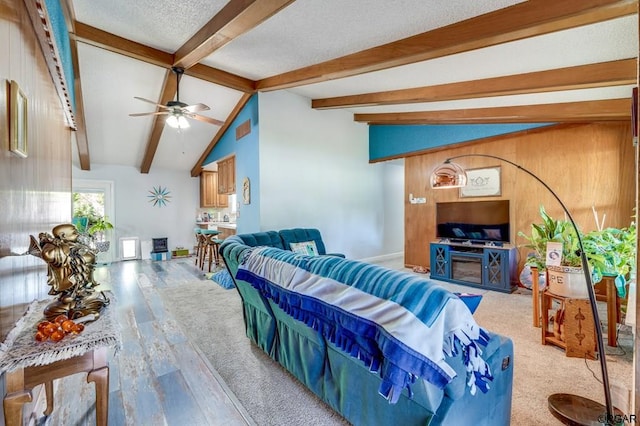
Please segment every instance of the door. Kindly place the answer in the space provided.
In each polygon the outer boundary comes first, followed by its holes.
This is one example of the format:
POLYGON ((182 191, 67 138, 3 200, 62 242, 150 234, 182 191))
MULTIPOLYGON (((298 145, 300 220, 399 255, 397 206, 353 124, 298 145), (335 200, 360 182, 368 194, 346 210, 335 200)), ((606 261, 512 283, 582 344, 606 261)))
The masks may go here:
MULTIPOLYGON (((74 216, 79 215, 94 217, 101 217, 106 216, 111 223, 116 227, 115 217, 113 181, 74 179, 72 183, 73 189, 73 208, 74 216)), ((108 251, 98 253, 96 260, 97 264, 107 264, 116 259, 117 247, 116 249, 115 229, 107 231, 105 236, 106 240, 110 242, 108 251)))

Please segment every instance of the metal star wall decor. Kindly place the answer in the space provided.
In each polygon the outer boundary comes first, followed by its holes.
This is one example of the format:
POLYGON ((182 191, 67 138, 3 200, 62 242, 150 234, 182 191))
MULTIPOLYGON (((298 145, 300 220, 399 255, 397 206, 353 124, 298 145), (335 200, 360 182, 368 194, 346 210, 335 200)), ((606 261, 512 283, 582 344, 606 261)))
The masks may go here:
POLYGON ((148 191, 151 195, 147 196, 150 198, 149 202, 152 202, 154 206, 162 207, 169 203, 171 198, 170 193, 167 188, 163 188, 161 185, 157 187, 153 187, 153 189, 148 191))

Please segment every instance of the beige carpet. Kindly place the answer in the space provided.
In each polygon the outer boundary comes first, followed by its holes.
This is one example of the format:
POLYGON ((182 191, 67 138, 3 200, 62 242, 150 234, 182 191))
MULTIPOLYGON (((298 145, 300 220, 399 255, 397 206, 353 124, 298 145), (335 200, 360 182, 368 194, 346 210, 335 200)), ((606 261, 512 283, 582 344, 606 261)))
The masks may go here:
MULTIPOLYGON (((199 347, 259 425, 311 424, 322 425, 343 424, 342 419, 307 391, 258 349, 249 344, 242 327, 240 300, 236 290, 225 290, 211 281, 199 281, 181 285, 178 292, 175 287, 167 291, 171 303, 167 304, 185 331, 199 347), (270 380, 287 381, 287 393, 297 395, 295 405, 285 397, 282 385, 269 384, 270 380), (246 352, 247 358, 238 358, 238 351, 246 352), (215 330, 202 326, 216 322, 215 330), (280 386, 280 391, 270 391, 269 386, 280 386), (195 304, 204 311, 194 314, 195 304), (209 301, 203 309, 202 300, 209 301), (302 420, 299 416, 303 416, 305 423, 296 423, 302 420), (295 408, 302 403, 303 410, 295 408)), ((604 398, 600 377, 600 362, 566 357, 563 350, 554 346, 541 345, 541 330, 532 326, 531 295, 526 289, 513 294, 479 290, 469 287, 440 283, 453 291, 480 293, 485 295, 475 315, 480 326, 512 338, 515 346, 512 415, 512 425, 560 425, 547 409, 547 397, 554 393, 572 393, 602 402, 604 398)), ((607 347, 607 358, 615 405, 627 413, 626 402, 620 402, 618 388, 630 389, 632 380, 632 344, 629 327, 622 327, 620 334, 621 347, 615 348, 607 347)))

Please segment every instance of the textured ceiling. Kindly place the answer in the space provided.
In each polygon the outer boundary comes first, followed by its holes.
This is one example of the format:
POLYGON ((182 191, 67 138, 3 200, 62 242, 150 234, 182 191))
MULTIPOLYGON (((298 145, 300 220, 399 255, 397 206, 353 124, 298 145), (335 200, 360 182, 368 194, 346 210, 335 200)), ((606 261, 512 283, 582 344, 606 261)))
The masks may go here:
MULTIPOLYGON (((375 0, 297 0, 201 60, 202 64, 254 80, 262 79, 388 43, 519 3, 513 0, 375 0)), ((286 89, 311 99, 324 98, 466 81, 637 57, 638 50, 638 16, 634 15, 603 22, 369 73, 286 89)), ((138 96, 157 101, 160 96, 166 69, 79 42, 78 50, 91 163, 118 164, 140 166, 153 123, 153 117, 129 117, 129 113, 152 111, 154 106, 132 98, 138 96)), ((226 1, 111 0, 107 2, 88 0, 72 0, 76 21, 165 52, 174 53, 226 5, 226 1)), ((630 97, 630 85, 609 88, 573 90, 547 93, 437 102, 348 108, 349 112, 405 112, 533 104, 630 97)), ((179 133, 168 128, 163 131, 152 167, 190 171, 221 127, 192 121, 192 127, 179 133)), ((188 104, 201 102, 212 108, 203 115, 226 121, 243 93, 185 75, 180 84, 180 100, 188 104)))
POLYGON ((252 31, 240 37, 202 61, 206 64, 254 79, 260 79, 349 54, 404 38, 518 3, 523 0, 483 0, 479 1, 457 0, 441 1, 407 0, 386 1, 374 0, 298 0, 252 31))
POLYGON ((168 52, 173 53, 228 2, 222 0, 190 0, 186 1, 164 0, 138 0, 132 1, 122 0, 97 1, 93 0, 73 0, 73 5, 77 21, 81 22, 139 43, 168 52))

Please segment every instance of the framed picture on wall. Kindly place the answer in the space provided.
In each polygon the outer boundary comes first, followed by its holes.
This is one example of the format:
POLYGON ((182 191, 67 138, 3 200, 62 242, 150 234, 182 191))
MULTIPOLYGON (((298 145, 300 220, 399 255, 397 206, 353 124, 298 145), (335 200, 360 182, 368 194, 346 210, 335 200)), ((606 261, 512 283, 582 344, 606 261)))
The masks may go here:
POLYGON ((28 156, 27 145, 27 99, 24 93, 15 81, 11 81, 10 87, 9 126, 10 150, 15 154, 24 158, 28 156))
POLYGON ((466 170, 467 176, 467 185, 460 188, 460 197, 476 197, 499 196, 501 195, 501 167, 499 166, 485 168, 471 169, 466 170))

